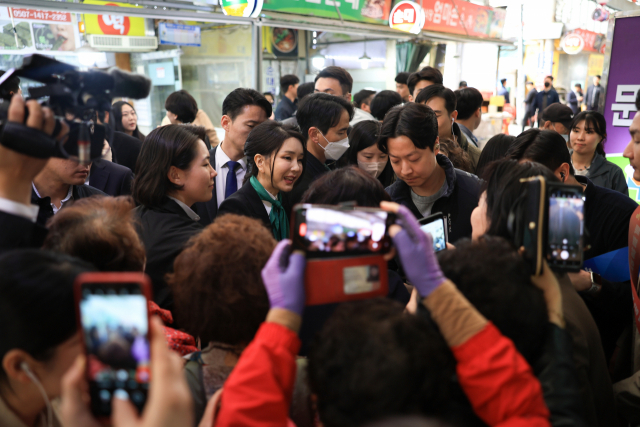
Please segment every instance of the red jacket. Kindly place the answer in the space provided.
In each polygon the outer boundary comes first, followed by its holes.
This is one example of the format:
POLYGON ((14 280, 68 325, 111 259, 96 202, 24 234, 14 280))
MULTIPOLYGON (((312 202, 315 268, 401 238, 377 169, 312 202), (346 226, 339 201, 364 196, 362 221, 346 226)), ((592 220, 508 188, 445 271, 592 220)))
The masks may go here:
MULTIPOLYGON (((501 335, 495 326, 488 324, 484 329, 463 344, 451 349, 458 362, 457 369, 460 383, 477 414, 490 426, 509 427, 549 427, 549 412, 544 402, 541 387, 524 358, 519 354, 510 340, 501 335)), ((215 421, 215 427, 239 426, 266 427, 284 427, 291 424, 288 415, 295 381, 296 365, 295 360, 301 342, 293 331, 274 323, 264 323, 249 346, 244 351, 238 363, 225 383, 221 406, 215 421)))

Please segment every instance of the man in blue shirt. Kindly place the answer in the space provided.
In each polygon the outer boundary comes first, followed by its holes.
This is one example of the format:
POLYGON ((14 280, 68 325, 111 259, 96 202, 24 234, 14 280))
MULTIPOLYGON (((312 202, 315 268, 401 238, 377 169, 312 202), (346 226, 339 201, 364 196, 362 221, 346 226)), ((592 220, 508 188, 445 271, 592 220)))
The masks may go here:
POLYGON ((294 75, 286 75, 280 78, 280 84, 282 96, 281 100, 277 106, 275 113, 275 120, 282 121, 292 117, 297 108, 295 103, 297 95, 297 89, 300 81, 298 77, 294 75))
POLYGON ((510 104, 509 92, 506 87, 507 78, 504 78, 500 80, 501 84, 497 92, 498 96, 503 96, 505 100, 505 104, 510 104))

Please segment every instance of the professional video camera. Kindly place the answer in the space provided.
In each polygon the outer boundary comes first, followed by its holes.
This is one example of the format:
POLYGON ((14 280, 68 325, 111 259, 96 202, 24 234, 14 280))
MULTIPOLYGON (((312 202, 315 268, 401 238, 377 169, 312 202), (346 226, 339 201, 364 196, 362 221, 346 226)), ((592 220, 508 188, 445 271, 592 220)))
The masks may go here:
POLYGON ((9 100, 0 99, 0 144, 20 153, 37 158, 59 157, 64 158, 76 157, 82 164, 87 164, 101 156, 104 139, 111 140, 111 135, 106 135, 106 127, 96 123, 97 113, 111 110, 111 102, 114 97, 125 97, 135 99, 144 99, 150 94, 151 81, 144 76, 133 74, 114 68, 107 72, 99 70, 81 71, 76 67, 39 54, 25 56, 21 69, 9 69, 0 79, 0 88, 12 75, 45 84, 43 86, 29 88, 30 99, 39 99, 42 104, 52 109, 57 119, 55 135, 60 131, 64 114, 70 111, 77 119, 73 121, 67 121, 70 131, 62 141, 57 141, 37 130, 7 120, 9 100))

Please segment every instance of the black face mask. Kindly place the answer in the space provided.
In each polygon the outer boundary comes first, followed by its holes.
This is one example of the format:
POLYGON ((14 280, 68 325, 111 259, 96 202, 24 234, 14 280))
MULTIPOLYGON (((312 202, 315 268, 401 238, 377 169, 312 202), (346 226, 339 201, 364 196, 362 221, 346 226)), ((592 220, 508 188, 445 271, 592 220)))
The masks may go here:
POLYGON ((550 82, 545 82, 544 85, 546 88, 549 88, 551 84, 550 82))

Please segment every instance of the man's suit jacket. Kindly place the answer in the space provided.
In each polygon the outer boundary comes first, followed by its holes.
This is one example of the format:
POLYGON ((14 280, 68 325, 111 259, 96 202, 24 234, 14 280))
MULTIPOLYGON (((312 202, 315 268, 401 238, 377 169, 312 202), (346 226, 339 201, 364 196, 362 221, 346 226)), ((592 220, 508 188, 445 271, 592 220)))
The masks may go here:
POLYGON ((93 162, 90 170, 89 185, 102 191, 110 196, 131 195, 131 184, 134 176, 131 170, 124 166, 102 159, 93 162))
POLYGON ((142 143, 138 138, 128 135, 122 132, 114 131, 112 140, 110 143, 114 157, 113 158, 114 163, 127 167, 133 172, 135 172, 135 166, 141 149, 142 143))
POLYGON ((597 86, 592 85, 588 87, 587 92, 585 98, 585 104, 588 110, 598 110, 599 98, 602 92, 602 86, 597 86))
MULTIPOLYGON (((195 204, 191 207, 197 214, 200 218, 200 224, 206 227, 214 221, 216 217, 218 212, 217 197, 217 187, 214 185, 212 192, 212 199, 207 202, 199 202, 195 204)), ((219 145, 210 149, 210 163, 215 170, 215 154, 219 145)))

